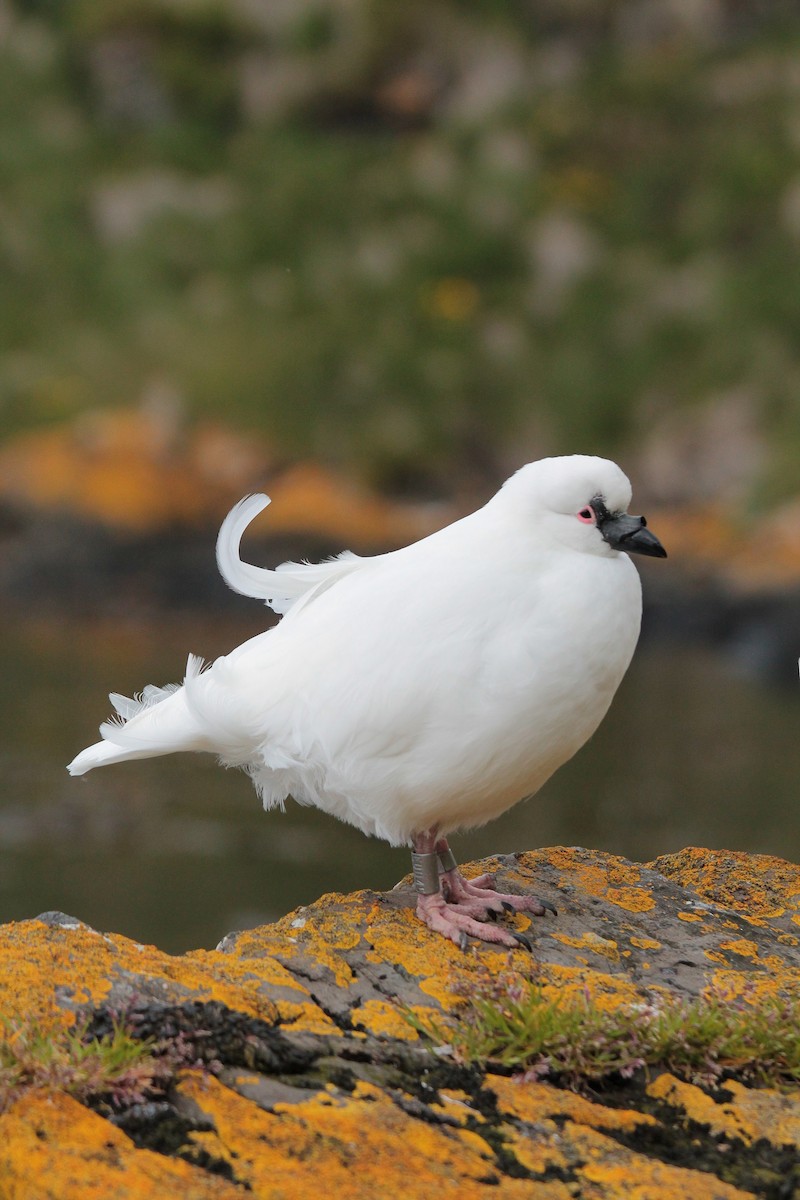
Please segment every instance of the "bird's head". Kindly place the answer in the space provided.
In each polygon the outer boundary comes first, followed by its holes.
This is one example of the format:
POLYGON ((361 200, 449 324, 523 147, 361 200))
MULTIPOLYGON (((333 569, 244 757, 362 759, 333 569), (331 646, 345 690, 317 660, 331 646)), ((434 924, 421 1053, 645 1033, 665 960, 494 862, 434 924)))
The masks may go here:
POLYGON ((647 529, 645 517, 628 514, 632 491, 629 480, 619 467, 609 460, 587 454, 548 458, 526 465, 507 481, 499 495, 509 500, 531 520, 544 538, 580 551, 601 555, 611 555, 619 551, 663 558, 668 555, 659 540, 647 529))

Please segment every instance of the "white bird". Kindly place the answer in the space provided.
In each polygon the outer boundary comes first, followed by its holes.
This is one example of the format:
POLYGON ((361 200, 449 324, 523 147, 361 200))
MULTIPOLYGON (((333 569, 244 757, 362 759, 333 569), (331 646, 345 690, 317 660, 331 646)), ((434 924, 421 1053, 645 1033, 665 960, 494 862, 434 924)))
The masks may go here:
POLYGON ((117 717, 99 727, 103 740, 80 753, 67 769, 76 776, 104 764, 183 751, 207 751, 248 772, 266 808, 282 806, 287 797, 316 807, 394 845, 411 844, 418 915, 426 925, 465 947, 467 935, 511 946, 527 940, 493 921, 509 908, 541 915, 550 906, 531 896, 499 894, 489 876, 467 881, 459 872, 446 838, 455 831, 482 825, 533 793, 590 738, 606 712, 632 657, 641 625, 641 585, 627 551, 663 558, 667 554, 642 517, 628 515, 631 484, 617 465, 599 457, 577 455, 544 459, 522 467, 482 509, 407 547, 369 558, 346 553, 320 564, 285 563, 271 571, 241 562, 238 549, 244 528, 271 502, 265 495, 247 496, 225 518, 217 542, 218 568, 231 589, 265 601, 284 619, 207 667, 190 654, 183 685, 147 686, 136 699, 110 695, 117 717))

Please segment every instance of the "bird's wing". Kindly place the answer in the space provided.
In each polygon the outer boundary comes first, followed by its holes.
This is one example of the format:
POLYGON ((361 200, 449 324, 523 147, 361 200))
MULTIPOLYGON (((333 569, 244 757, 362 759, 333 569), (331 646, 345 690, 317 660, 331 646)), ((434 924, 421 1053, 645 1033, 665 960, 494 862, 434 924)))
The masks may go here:
POLYGON ((285 614, 303 597, 310 599, 310 593, 318 589, 322 591, 342 577, 369 561, 348 551, 331 560, 319 564, 287 562, 280 565, 274 570, 257 567, 242 561, 239 553, 241 537, 252 520, 270 504, 270 498, 263 494, 254 494, 244 498, 231 510, 220 528, 216 548, 218 567, 223 578, 231 589, 244 595, 263 600, 278 614, 285 614))

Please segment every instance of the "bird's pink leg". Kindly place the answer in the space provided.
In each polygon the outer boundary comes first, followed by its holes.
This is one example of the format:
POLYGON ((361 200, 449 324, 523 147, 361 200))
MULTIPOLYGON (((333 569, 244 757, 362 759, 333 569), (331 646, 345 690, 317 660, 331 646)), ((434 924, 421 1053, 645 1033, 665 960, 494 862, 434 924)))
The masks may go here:
MULTIPOLYGON (((488 905, 474 903, 474 913, 468 905, 447 901, 442 894, 439 881, 439 864, 436 846, 436 829, 412 836, 413 850, 414 884, 418 894, 416 915, 432 930, 449 938, 462 949, 466 949, 470 936, 484 941, 514 948, 521 945, 530 950, 530 944, 524 935, 485 922, 488 905)), ((498 906, 497 913, 502 912, 502 906, 498 906)))
POLYGON ((531 895, 519 895, 499 892, 494 889, 495 877, 491 874, 485 874, 471 880, 466 879, 458 869, 446 839, 440 837, 435 844, 435 849, 447 866, 441 877, 442 892, 446 895, 452 906, 473 916, 496 914, 513 911, 540 916, 549 911, 557 915, 556 909, 549 903, 531 895))

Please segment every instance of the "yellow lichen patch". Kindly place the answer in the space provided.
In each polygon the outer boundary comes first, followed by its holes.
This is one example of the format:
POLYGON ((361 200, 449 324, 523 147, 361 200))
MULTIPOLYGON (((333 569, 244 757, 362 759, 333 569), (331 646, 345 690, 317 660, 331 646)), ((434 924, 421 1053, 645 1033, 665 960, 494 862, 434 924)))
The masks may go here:
POLYGON ((361 937, 358 927, 362 915, 364 893, 354 893, 351 897, 329 894, 321 897, 316 904, 290 914, 272 925, 260 927, 238 938, 232 952, 239 957, 247 957, 254 951, 253 956, 258 958, 279 954, 285 958, 290 957, 298 950, 328 969, 337 987, 348 988, 353 982, 353 973, 342 952, 354 949, 359 943, 361 937))
MULTIPOLYGON (((536 1123, 535 1128, 523 1131, 511 1125, 503 1125, 502 1130, 505 1146, 511 1151, 522 1166, 535 1175, 543 1175, 559 1172, 566 1173, 570 1171, 570 1164, 561 1146, 561 1138, 559 1126, 552 1120, 545 1118, 536 1123)), ((559 1200, 571 1200, 576 1194, 574 1188, 558 1180, 553 1180, 550 1186, 558 1188, 551 1194, 559 1200)), ((533 1196, 539 1197, 539 1192, 533 1192, 533 1196)))
POLYGON ((302 1005, 280 999, 275 1002, 281 1024, 290 1025, 294 1031, 302 1030, 309 1033, 316 1033, 339 1036, 342 1032, 340 1027, 312 1000, 302 1005))
POLYGON ((780 996, 786 992, 797 995, 800 985, 800 972, 785 966, 777 972, 766 972, 760 973, 727 969, 715 970, 703 994, 711 998, 715 996, 723 995, 733 1000, 742 1000, 757 1005, 765 1000, 780 996))
POLYGON ((715 851, 703 848, 689 847, 679 852, 662 856, 647 865, 707 899, 751 916, 766 918, 780 916, 787 909, 800 909, 800 867, 777 857, 734 851, 715 851))
POLYGON ((242 1194, 234 1185, 185 1162, 142 1149, 136 1149, 132 1141, 110 1123, 62 1093, 27 1092, 0 1119, 0 1194, 4 1200, 85 1200, 149 1200, 156 1197, 183 1196, 198 1200, 237 1200, 242 1194))
POLYGON ((612 940, 605 939, 592 932, 586 932, 580 937, 571 937, 565 934, 553 933, 549 935, 555 940, 579 950, 586 950, 605 957, 614 962, 619 962, 620 955, 617 943, 612 940))
MULTIPOLYGON (((411 1040, 417 1040, 418 1034, 403 1014, 403 1010, 387 1001, 376 999, 369 999, 353 1012, 352 1017, 354 1026, 374 1035, 411 1040)), ((414 1015, 422 1019, 431 1015, 431 1010, 418 1005, 413 1011, 414 1015)))
POLYGON ((741 1139, 747 1145, 763 1137, 778 1147, 788 1145, 800 1146, 800 1096, 781 1093, 770 1089, 751 1089, 733 1081, 727 1081, 723 1088, 732 1095, 730 1100, 722 1103, 716 1101, 696 1086, 679 1080, 669 1074, 663 1074, 647 1086, 648 1095, 679 1110, 692 1120, 708 1126, 713 1133, 741 1139))
POLYGON ((431 936, 410 910, 398 910, 388 906, 375 906, 368 915, 365 939, 371 946, 365 956, 368 962, 384 965, 400 966, 405 973, 418 979, 420 991, 434 999, 447 1011, 462 1002, 464 988, 478 975, 487 972, 497 974, 506 966, 508 950, 496 951, 481 947, 480 958, 464 954, 449 940, 431 936))
POLYGON ((656 904, 655 898, 647 889, 640 887, 609 887, 606 892, 605 898, 617 906, 632 912, 646 912, 652 910, 656 904))
POLYGON ((678 919, 687 922, 699 922, 703 920, 701 916, 695 913, 683 911, 676 913, 678 919))
MULTIPOLYGON (((216 1134, 234 1165, 237 1179, 250 1186, 254 1200, 317 1200, 321 1186, 338 1200, 369 1200, 396 1192, 409 1200, 430 1200, 431 1196, 485 1200, 488 1191, 484 1182, 495 1166, 493 1150, 475 1132, 421 1122, 408 1115, 375 1087, 361 1082, 348 1096, 330 1090, 300 1104, 278 1105, 272 1113, 257 1108, 212 1078, 204 1082, 190 1073, 179 1086, 214 1122, 216 1134)), ((503 1180, 503 1196, 538 1199, 539 1195, 529 1180, 503 1180)))
POLYGON ((726 942, 719 951, 705 951, 706 958, 728 969, 727 973, 719 970, 714 974, 717 982, 729 976, 733 985, 737 988, 736 979, 746 979, 749 988, 762 990, 767 994, 772 994, 777 990, 789 988, 796 991, 800 983, 800 970, 787 964, 775 955, 766 955, 759 957, 757 952, 753 957, 763 970, 736 971, 736 964, 728 959, 726 952, 748 957, 739 950, 734 950, 732 944, 726 942))
POLYGON ((628 1149, 613 1139, 587 1126, 567 1121, 561 1134, 566 1154, 580 1158, 581 1197, 588 1200, 669 1200, 752 1200, 752 1193, 743 1191, 705 1172, 671 1165, 628 1149))
POLYGON ((285 966, 272 956, 261 954, 256 962, 252 962, 248 965, 242 965, 242 961, 248 957, 238 945, 233 952, 210 951, 201 949, 188 952, 183 956, 183 960, 200 964, 217 976, 235 979, 245 979, 249 976, 260 983, 283 989, 292 990, 297 993, 297 1001, 301 1002, 310 996, 308 988, 291 974, 285 966))
POLYGON ((506 1115, 530 1123, 558 1117, 567 1117, 577 1123, 589 1125, 594 1128, 612 1130, 631 1130, 642 1125, 657 1125, 657 1121, 650 1115, 623 1109, 612 1109, 589 1100, 583 1096, 536 1081, 529 1082, 492 1075, 488 1084, 497 1097, 499 1110, 506 1115))
MULTIPOLYGON (((540 852, 551 866, 561 872, 560 884, 576 884, 581 890, 602 898, 630 912, 646 912, 654 908, 656 902, 649 888, 642 885, 641 868, 613 855, 604 856, 604 865, 597 864, 597 855, 589 856, 586 851, 573 848, 556 847, 540 852)), ((530 868, 535 874, 536 854, 520 855, 518 866, 530 868)))
POLYGON ((105 1001, 116 978, 127 972, 143 993, 178 1002, 190 995, 200 999, 214 999, 246 1013, 274 1023, 278 1017, 277 1007, 261 993, 261 981, 241 963, 227 962, 224 955, 208 955, 205 961, 184 957, 177 958, 117 935, 101 935, 83 926, 76 928, 49 926, 37 921, 25 921, 0 927, 0 1010, 10 1013, 20 1012, 44 1025, 71 1023, 73 1007, 105 1001))
POLYGON ((791 1145, 800 1148, 800 1097, 797 1093, 789 1094, 770 1089, 752 1089, 734 1081, 727 1081, 724 1086, 732 1096, 729 1107, 733 1109, 742 1125, 749 1129, 753 1140, 764 1138, 776 1146, 791 1145))
POLYGON ((429 1106, 432 1111, 441 1115, 449 1121, 455 1121, 462 1125, 469 1121, 472 1122, 485 1123, 485 1117, 476 1110, 469 1095, 463 1091, 439 1089, 440 1103, 431 1103, 429 1106))
POLYGON ((752 958, 758 958, 758 947, 756 943, 747 939, 737 939, 720 943, 720 949, 726 951, 745 957, 752 958))
POLYGON ((612 975, 589 968, 570 967, 547 963, 541 970, 541 982, 544 995, 549 999, 562 999, 566 1005, 575 998, 582 999, 588 996, 593 1004, 602 1009, 613 1010, 621 1005, 643 1003, 643 992, 633 983, 622 975, 612 975))
POLYGON ((638 937, 632 936, 630 939, 630 944, 635 947, 641 949, 654 950, 658 950, 662 948, 662 943, 651 938, 643 937, 638 937))

